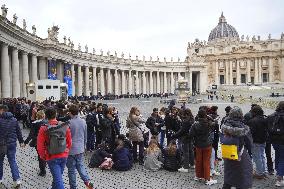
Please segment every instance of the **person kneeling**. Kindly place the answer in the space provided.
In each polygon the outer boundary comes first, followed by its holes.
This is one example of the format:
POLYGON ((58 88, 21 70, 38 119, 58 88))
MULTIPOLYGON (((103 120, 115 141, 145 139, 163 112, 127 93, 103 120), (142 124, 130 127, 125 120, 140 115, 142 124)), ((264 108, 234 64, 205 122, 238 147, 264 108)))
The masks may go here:
POLYGON ((118 171, 126 171, 131 169, 133 164, 133 158, 129 151, 125 146, 124 148, 124 142, 121 140, 117 140, 116 143, 116 149, 114 150, 113 157, 113 163, 114 161, 113 169, 117 170, 118 171))

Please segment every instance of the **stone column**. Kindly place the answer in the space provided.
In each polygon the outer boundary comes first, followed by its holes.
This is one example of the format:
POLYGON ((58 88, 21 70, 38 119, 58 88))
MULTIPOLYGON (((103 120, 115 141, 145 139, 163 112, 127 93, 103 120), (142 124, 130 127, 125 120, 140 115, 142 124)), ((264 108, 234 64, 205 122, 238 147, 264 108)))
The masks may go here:
POLYGON ((39 78, 40 80, 45 79, 46 79, 46 74, 47 76, 46 69, 46 59, 44 57, 40 57, 39 60, 39 78))
POLYGON ((128 78, 129 76, 128 81, 128 86, 129 94, 133 94, 134 93, 133 90, 133 85, 132 74, 132 70, 129 70, 129 73, 128 78))
POLYGON ((247 75, 247 83, 250 83, 251 81, 251 73, 250 75, 251 69, 251 60, 249 59, 247 59, 247 71, 246 69, 247 75))
POLYGON ((85 66, 85 91, 84 92, 85 96, 90 96, 89 81, 89 67, 87 66, 85 66))
POLYGON ((97 78, 96 71, 96 67, 91 68, 93 69, 92 72, 92 93, 93 95, 97 95, 97 78))
POLYGON ((164 72, 163 76, 164 74, 164 91, 163 89, 164 93, 167 93, 168 92, 167 87, 167 72, 164 72))
POLYGON ((229 62, 230 66, 229 64, 230 69, 229 67, 230 71, 230 85, 233 85, 233 62, 231 59, 229 62))
POLYGON ((26 86, 27 83, 29 83, 29 76, 28 69, 29 71, 28 64, 28 54, 25 52, 23 52, 22 55, 22 74, 23 72, 22 78, 23 94, 24 97, 27 97, 26 86))
POLYGON ((259 83, 263 83, 262 76, 262 58, 258 58, 258 65, 259 71, 258 69, 259 73, 259 83))
POLYGON ((201 71, 200 73, 200 77, 199 82, 202 82, 198 85, 200 86, 200 93, 205 93, 207 89, 208 84, 207 79, 200 79, 202 78, 206 78, 207 77, 207 73, 205 71, 201 71))
POLYGON ((8 45, 3 43, 2 45, 1 54, 1 77, 2 87, 2 98, 7 98, 11 97, 11 90, 10 81, 10 77, 9 72, 10 74, 10 68, 9 64, 10 64, 8 52, 8 45))
POLYGON ((259 83, 258 79, 259 79, 258 73, 259 75, 258 71, 259 73, 258 68, 258 59, 256 58, 254 58, 254 84, 255 84, 259 83))
POLYGON ((274 82, 274 77, 273 73, 274 75, 273 64, 273 58, 269 57, 268 60, 269 75, 269 81, 270 83, 274 82))
POLYGON ((189 86, 188 87, 190 88, 190 92, 192 92, 192 71, 190 69, 189 74, 189 86))
POLYGON ((114 78, 115 76, 115 82, 114 80, 115 86, 114 85, 115 91, 115 95, 119 95, 119 86, 118 82, 119 84, 118 79, 118 71, 119 70, 115 69, 114 78))
POLYGON ((77 82, 78 90, 78 94, 76 95, 81 96, 82 94, 82 70, 81 65, 78 65, 78 74, 77 72, 78 76, 78 84, 77 82))
POLYGON ((13 98, 17 98, 20 97, 20 87, 19 72, 20 74, 19 69, 19 64, 18 53, 18 49, 14 48, 12 51, 12 94, 13 98))
POLYGON ((111 83, 111 70, 109 69, 107 69, 107 93, 111 93, 112 92, 111 83))
POLYGON ((31 58, 31 68, 32 66, 31 70, 32 74, 31 72, 31 82, 36 82, 38 80, 37 71, 37 57, 36 55, 32 55, 31 58))
POLYGON ((140 89, 139 91, 140 87, 139 85, 140 83, 139 77, 139 73, 140 72, 136 71, 136 79, 135 83, 136 81, 136 86, 135 90, 136 94, 140 94, 140 89))
POLYGON ((174 93, 175 89, 175 85, 174 76, 174 72, 171 72, 171 93, 174 93))
POLYGON ((225 83, 227 85, 231 84, 229 82, 229 64, 228 60, 225 60, 225 72, 226 76, 225 83))
POLYGON ((219 62, 216 62, 215 65, 215 84, 217 85, 221 84, 219 82, 219 62))
MULTIPOLYGON (((161 72, 157 71, 157 93, 161 93, 160 86, 160 73, 161 72)), ((180 73, 179 72, 179 74, 180 74, 180 73)))
POLYGON ((146 88, 147 90, 146 85, 146 72, 144 71, 143 70, 142 75, 143 89, 143 94, 147 94, 146 88))
POLYGON ((122 77, 121 82, 121 88, 122 86, 121 94, 126 94, 126 83, 125 74, 124 70, 121 70, 121 79, 122 77))
POLYGON ((236 76, 237 74, 236 79, 236 84, 239 85, 240 85, 241 81, 240 83, 240 69, 239 65, 240 67, 239 61, 240 63, 240 60, 236 60, 236 67, 237 65, 236 70, 236 76))
POLYGON ((100 68, 100 80, 101 84, 100 85, 101 95, 105 95, 105 85, 104 76, 104 72, 103 68, 100 68))
POLYGON ((155 93, 153 91, 153 71, 150 71, 149 81, 150 89, 150 94, 151 94, 155 93))
POLYGON ((75 94, 75 65, 73 64, 71 64, 71 71, 72 85, 72 96, 75 96, 76 92, 75 94))

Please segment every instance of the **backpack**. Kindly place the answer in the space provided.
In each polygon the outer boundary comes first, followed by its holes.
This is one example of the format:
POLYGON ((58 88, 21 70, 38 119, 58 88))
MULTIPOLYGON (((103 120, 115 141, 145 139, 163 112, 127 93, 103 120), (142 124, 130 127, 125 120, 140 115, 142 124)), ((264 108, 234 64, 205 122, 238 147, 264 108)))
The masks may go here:
POLYGON ((47 149, 49 154, 51 155, 63 153, 66 149, 66 134, 68 127, 68 123, 63 123, 55 126, 47 125, 46 133, 47 133, 49 139, 49 143, 47 145, 47 149))
POLYGON ((275 115, 273 122, 269 128, 269 134, 272 141, 277 141, 277 143, 280 142, 282 144, 284 144, 284 113, 279 113, 275 115))
POLYGON ((241 144, 241 140, 240 137, 229 136, 222 134, 220 136, 221 148, 222 154, 222 158, 225 159, 239 161, 241 160, 241 157, 243 153, 244 148, 241 144))

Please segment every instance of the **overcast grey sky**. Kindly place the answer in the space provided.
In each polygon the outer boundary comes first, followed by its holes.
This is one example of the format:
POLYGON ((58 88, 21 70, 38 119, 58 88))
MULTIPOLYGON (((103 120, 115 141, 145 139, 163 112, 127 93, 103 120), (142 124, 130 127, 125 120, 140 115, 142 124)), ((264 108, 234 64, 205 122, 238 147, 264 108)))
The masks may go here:
POLYGON ((0 0, 1 4, 5 4, 8 8, 8 17, 11 21, 14 13, 18 16, 18 25, 22 26, 22 18, 26 19, 28 30, 31 31, 31 26, 36 25, 38 35, 43 38, 47 38, 47 28, 54 24, 60 26, 59 36, 61 42, 63 37, 65 35, 73 40, 76 48, 80 42, 83 50, 87 43, 90 51, 95 48, 98 54, 100 49, 104 49, 105 54, 109 49, 112 53, 117 50, 119 57, 122 51, 128 58, 128 53, 131 53, 132 58, 137 55, 141 58, 144 54, 148 60, 149 56, 162 58, 179 57, 183 59, 186 55, 186 49, 188 41, 192 42, 196 38, 203 40, 207 40, 210 32, 218 23, 218 19, 222 11, 223 11, 228 23, 235 27, 240 35, 259 35, 263 38, 267 38, 268 34, 271 33, 273 38, 280 38, 281 32, 284 32, 284 0, 237 0, 233 1, 229 0, 80 0, 0 0))

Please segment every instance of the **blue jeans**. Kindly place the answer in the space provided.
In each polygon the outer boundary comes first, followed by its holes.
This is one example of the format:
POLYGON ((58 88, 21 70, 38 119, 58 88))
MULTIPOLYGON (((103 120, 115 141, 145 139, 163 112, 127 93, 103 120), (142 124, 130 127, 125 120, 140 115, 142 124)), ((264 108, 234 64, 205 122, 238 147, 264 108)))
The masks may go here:
POLYGON ((284 145, 276 144, 272 144, 275 151, 275 168, 277 172, 277 176, 282 176, 283 178, 284 174, 284 145))
MULTIPOLYGON (((12 144, 7 145, 7 154, 6 154, 10 167, 12 175, 13 181, 16 181, 20 179, 20 176, 17 163, 16 160, 16 143, 12 144)), ((5 155, 3 154, 1 155, 0 156, 0 180, 2 180, 3 176, 3 167, 5 155)))
POLYGON ((256 166, 256 174, 259 175, 264 175, 266 171, 266 166, 265 149, 265 143, 263 144, 253 143, 252 153, 252 157, 254 162, 256 166))
POLYGON ((47 161, 47 163, 48 165, 53 178, 52 187, 52 189, 64 189, 64 186, 62 177, 66 163, 67 158, 57 158, 47 161))
POLYGON ((164 147, 164 142, 166 131, 165 130, 161 130, 160 135, 160 145, 163 150, 164 147))
POLYGON ((90 178, 89 178, 88 174, 84 165, 84 157, 82 152, 81 154, 73 155, 69 155, 67 161, 68 174, 69 180, 70 189, 76 189, 77 186, 76 181, 76 168, 81 178, 84 182, 84 183, 89 182, 90 178))

